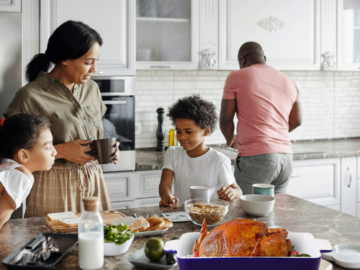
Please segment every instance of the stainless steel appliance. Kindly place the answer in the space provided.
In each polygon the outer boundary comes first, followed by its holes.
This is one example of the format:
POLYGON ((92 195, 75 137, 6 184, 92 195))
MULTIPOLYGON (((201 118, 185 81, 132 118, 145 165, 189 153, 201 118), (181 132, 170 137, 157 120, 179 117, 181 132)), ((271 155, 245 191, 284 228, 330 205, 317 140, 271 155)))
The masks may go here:
POLYGON ((101 165, 104 172, 125 171, 135 170, 135 77, 102 77, 93 78, 98 85, 101 92, 103 101, 107 108, 106 114, 103 119, 104 133, 106 138, 116 137, 120 144, 119 148, 120 152, 120 157, 116 165, 114 164, 105 164, 101 165))

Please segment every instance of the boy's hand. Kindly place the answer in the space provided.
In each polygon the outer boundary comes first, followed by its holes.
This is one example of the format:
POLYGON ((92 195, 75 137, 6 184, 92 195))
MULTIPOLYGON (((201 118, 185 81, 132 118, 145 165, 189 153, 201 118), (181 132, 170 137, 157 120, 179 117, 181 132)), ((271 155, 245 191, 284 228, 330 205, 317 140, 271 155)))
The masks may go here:
POLYGON ((232 200, 236 198, 236 192, 232 187, 228 186, 224 186, 218 190, 217 193, 219 199, 228 200, 226 201, 232 200))
POLYGON ((170 207, 175 206, 178 204, 178 198, 175 197, 171 195, 166 195, 162 197, 160 202, 159 205, 160 206, 167 207, 172 206, 170 207))

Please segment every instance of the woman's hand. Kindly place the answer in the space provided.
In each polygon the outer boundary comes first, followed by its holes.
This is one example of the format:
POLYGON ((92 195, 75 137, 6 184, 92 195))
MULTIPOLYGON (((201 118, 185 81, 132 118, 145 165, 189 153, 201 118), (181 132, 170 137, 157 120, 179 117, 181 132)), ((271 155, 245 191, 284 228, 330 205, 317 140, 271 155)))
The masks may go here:
POLYGON ((119 156, 119 148, 118 148, 120 144, 117 140, 116 144, 115 148, 116 147, 114 155, 114 164, 116 164, 117 160, 118 162, 119 156))
POLYGON ((160 200, 159 206, 166 207, 173 206, 177 206, 179 199, 171 195, 166 195, 162 197, 161 198, 161 202, 160 200))
POLYGON ((227 201, 235 199, 237 194, 236 190, 229 186, 224 186, 218 190, 217 193, 219 199, 222 199, 227 201))
POLYGON ((91 147, 86 144, 92 143, 91 142, 91 140, 75 140, 63 144, 59 144, 54 146, 57 152, 56 160, 62 158, 75 163, 78 164, 84 164, 88 162, 89 161, 93 161, 96 159, 95 158, 87 154, 86 153, 86 152, 90 152, 92 151, 91 147))

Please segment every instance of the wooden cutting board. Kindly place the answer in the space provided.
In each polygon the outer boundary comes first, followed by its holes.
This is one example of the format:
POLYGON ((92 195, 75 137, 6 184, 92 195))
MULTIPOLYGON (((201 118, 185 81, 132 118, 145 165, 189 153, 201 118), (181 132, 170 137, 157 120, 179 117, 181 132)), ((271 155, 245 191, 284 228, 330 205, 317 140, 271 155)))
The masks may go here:
MULTIPOLYGON (((107 210, 109 211, 100 211, 100 213, 104 221, 104 224, 107 225, 111 225, 112 222, 119 219, 123 217, 125 217, 125 215, 117 211, 111 210, 107 210)), ((78 228, 77 226, 73 227, 67 227, 63 225, 53 224, 53 223, 47 216, 45 219, 47 224, 53 231, 58 232, 73 232, 78 230, 78 228)), ((81 213, 74 214, 80 217, 81 215, 81 213)))

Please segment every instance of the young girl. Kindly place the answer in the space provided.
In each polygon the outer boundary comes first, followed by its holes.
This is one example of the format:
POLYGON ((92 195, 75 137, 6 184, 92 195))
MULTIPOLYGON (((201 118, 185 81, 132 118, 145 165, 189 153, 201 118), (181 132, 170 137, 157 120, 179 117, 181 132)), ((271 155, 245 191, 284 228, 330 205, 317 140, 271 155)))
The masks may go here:
POLYGON ((166 152, 159 190, 161 199, 160 206, 175 206, 178 202, 182 203, 186 200, 190 199, 190 192, 189 187, 194 185, 197 186, 203 185, 210 186, 211 194, 211 198, 217 198, 227 200, 232 200, 241 196, 243 193, 235 181, 231 168, 231 164, 229 158, 213 149, 205 145, 205 137, 214 131, 217 122, 216 107, 211 103, 206 101, 195 95, 181 99, 170 108, 167 116, 169 116, 176 128, 177 135, 176 135, 181 147, 169 147, 166 152), (172 195, 171 188, 174 179, 175 196, 172 195))
POLYGON ((31 172, 38 171, 45 171, 50 170, 54 162, 57 153, 52 144, 53 138, 50 129, 49 121, 42 117, 25 114, 19 114, 6 119, 0 130, 0 158, 2 162, 0 166, 0 229, 7 220, 8 220, 15 209, 17 209, 29 194, 34 182, 34 178, 31 172))

